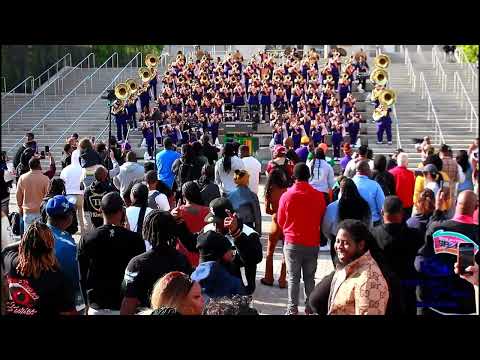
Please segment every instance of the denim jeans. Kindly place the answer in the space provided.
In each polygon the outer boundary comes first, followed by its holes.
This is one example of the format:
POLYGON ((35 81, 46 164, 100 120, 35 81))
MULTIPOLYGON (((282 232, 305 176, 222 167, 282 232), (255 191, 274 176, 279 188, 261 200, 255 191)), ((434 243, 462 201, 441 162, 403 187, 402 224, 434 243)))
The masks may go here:
POLYGON ((24 229, 25 233, 27 229, 35 220, 37 220, 41 219, 41 214, 39 213, 24 213, 23 217, 24 225, 24 229))
POLYGON ((300 286, 300 277, 303 272, 303 277, 305 292, 305 303, 306 309, 310 309, 309 301, 309 297, 315 285, 315 274, 317 267, 317 260, 319 249, 318 245, 313 247, 293 244, 289 243, 285 243, 284 248, 284 252, 287 270, 288 296, 288 310, 296 310, 298 306, 300 286))

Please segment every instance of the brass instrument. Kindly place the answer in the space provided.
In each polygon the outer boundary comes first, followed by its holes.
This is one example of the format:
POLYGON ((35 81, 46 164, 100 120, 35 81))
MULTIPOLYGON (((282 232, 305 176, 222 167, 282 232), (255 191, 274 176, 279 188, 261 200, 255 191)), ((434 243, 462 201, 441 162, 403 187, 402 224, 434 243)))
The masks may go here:
POLYGON ((374 120, 377 121, 381 118, 386 116, 388 113, 388 109, 384 108, 381 105, 374 110, 373 115, 372 115, 374 120))
POLYGON ((147 54, 145 58, 145 65, 150 68, 155 68, 158 66, 159 62, 159 57, 153 54, 147 54))
POLYGON ((124 83, 126 84, 129 91, 129 94, 133 94, 137 93, 139 89, 139 85, 135 79, 126 79, 128 80, 124 83))
POLYGON ((380 68, 377 68, 371 73, 370 77, 370 81, 376 84, 382 85, 383 86, 387 84, 388 80, 388 73, 384 70, 380 68))
POLYGON ((153 79, 153 71, 151 71, 151 68, 145 67, 141 67, 138 71, 139 76, 144 83, 148 82, 153 79))
POLYGON ((394 90, 390 89, 386 89, 379 92, 378 97, 379 103, 385 106, 389 107, 395 104, 396 100, 396 94, 394 90))
POLYGON ((125 105, 125 101, 121 100, 117 100, 112 107, 112 111, 111 109, 112 114, 116 115, 124 111, 125 105))
POLYGON ((375 67, 381 68, 382 69, 387 69, 391 61, 389 57, 388 56, 384 54, 379 54, 374 60, 375 67))
POLYGON ((128 87, 125 83, 121 83, 117 85, 116 85, 114 90, 116 98, 121 101, 125 101, 128 97, 129 93, 129 89, 128 87))
POLYGON ((295 82, 299 83, 303 82, 303 76, 300 74, 298 74, 295 80, 295 82))
POLYGON ((290 81, 291 81, 291 76, 292 75, 288 74, 285 76, 285 80, 290 81))
POLYGON ((327 83, 334 81, 334 79, 332 75, 327 75, 326 80, 327 83))
POLYGON ((345 73, 343 73, 341 78, 345 81, 348 80, 349 80, 349 74, 345 73))
POLYGON ((278 74, 274 76, 273 81, 276 82, 280 82, 282 80, 280 76, 278 74))
POLYGON ((257 74, 253 74, 251 78, 252 78, 252 82, 253 80, 254 82, 258 80, 258 75, 257 74))

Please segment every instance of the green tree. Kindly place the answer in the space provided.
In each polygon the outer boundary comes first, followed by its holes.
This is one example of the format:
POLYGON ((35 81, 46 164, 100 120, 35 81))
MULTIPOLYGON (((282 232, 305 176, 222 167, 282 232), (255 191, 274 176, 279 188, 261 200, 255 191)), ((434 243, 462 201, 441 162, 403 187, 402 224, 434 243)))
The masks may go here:
POLYGON ((473 63, 474 63, 478 62, 479 50, 479 45, 457 45, 457 47, 461 48, 464 52, 468 62, 473 63))
POLYGON ((141 52, 144 56, 149 53, 153 53, 159 56, 163 49, 164 45, 93 45, 92 51, 95 53, 97 66, 102 64, 115 52, 117 52, 119 57, 119 66, 125 65, 129 61, 134 57, 136 53, 141 52))

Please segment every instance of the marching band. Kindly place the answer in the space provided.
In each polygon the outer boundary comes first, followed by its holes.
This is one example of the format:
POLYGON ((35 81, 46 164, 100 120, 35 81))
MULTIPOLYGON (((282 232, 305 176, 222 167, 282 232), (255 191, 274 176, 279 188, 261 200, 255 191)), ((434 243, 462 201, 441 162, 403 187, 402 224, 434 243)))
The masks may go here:
MULTIPOLYGON (((180 50, 163 75, 157 73, 159 58, 151 54, 146 56, 145 65, 139 71, 141 84, 132 78, 114 88, 117 99, 112 109, 117 125, 117 137, 120 142, 127 137, 127 123, 133 129, 137 129, 137 112, 150 155, 154 136, 159 141, 167 136, 172 138, 174 143, 183 143, 196 139, 204 132, 210 132, 214 141, 218 136, 219 123, 229 118, 240 121, 243 109, 252 122, 270 122, 273 130, 272 145, 282 143, 286 137, 292 137, 295 145, 300 145, 299 140, 304 135, 309 136, 315 144, 323 142, 331 143, 333 134, 337 140, 349 135, 352 146, 356 146, 360 125, 364 121, 356 109, 356 100, 352 95, 352 84, 356 80, 364 89, 369 68, 364 53, 351 56, 342 64, 341 53, 334 48, 328 56, 328 61, 323 68, 319 67, 319 55, 313 48, 302 57, 294 50, 285 52, 283 59, 277 63, 276 59, 266 52, 258 52, 244 65, 242 56, 238 51, 227 55, 224 60, 218 58, 214 61, 208 53, 198 49, 194 57, 187 59, 180 50), (152 132, 152 120, 156 122, 157 130, 155 136, 152 132), (153 97, 155 106, 150 109, 150 102, 153 97), (162 86, 157 95, 157 84, 162 86)), ((387 67, 390 61, 386 55, 379 55, 375 60, 375 68, 369 76, 375 86, 370 97, 376 108, 372 118, 377 124, 377 142, 382 144, 383 132, 387 133, 387 141, 391 145, 391 107, 395 101, 395 93, 385 88, 388 81, 387 67)))

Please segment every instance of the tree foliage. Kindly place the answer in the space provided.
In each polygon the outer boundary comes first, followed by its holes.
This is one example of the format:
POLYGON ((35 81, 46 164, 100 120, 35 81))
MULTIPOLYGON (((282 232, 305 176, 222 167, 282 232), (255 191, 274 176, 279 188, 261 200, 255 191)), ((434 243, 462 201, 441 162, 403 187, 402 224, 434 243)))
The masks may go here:
POLYGON ((457 47, 462 48, 466 56, 468 62, 473 63, 474 63, 478 62, 479 50, 479 45, 457 45, 457 47))
POLYGON ((149 53, 153 53, 159 56, 163 49, 164 45, 93 45, 92 51, 95 53, 97 66, 102 64, 115 52, 117 52, 119 56, 119 66, 125 65, 129 61, 140 51, 144 56, 149 53))

